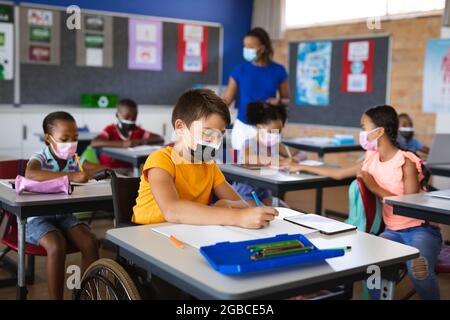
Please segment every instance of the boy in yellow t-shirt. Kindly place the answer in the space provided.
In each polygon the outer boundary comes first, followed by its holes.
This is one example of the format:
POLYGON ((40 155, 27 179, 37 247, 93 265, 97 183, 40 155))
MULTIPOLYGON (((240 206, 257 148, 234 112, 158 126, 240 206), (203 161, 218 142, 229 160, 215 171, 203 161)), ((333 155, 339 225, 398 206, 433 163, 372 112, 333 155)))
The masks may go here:
POLYGON ((226 127, 230 122, 230 113, 224 101, 210 90, 204 89, 187 90, 178 100, 172 114, 172 122, 177 138, 173 147, 167 147, 157 151, 149 156, 144 166, 132 221, 139 224, 145 224, 166 222, 205 225, 232 225, 247 228, 260 228, 268 225, 278 213, 274 208, 264 206, 260 207, 250 207, 229 184, 216 164, 212 160, 216 151, 219 147, 226 127), (213 194, 219 199, 213 206, 209 206, 213 194))

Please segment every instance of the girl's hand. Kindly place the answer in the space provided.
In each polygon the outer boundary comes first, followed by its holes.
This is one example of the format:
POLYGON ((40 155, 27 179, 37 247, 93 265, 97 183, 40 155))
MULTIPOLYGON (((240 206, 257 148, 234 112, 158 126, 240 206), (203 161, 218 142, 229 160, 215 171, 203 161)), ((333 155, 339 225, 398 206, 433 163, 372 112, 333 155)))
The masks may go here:
POLYGON ((357 177, 362 179, 364 183, 364 184, 368 189, 374 193, 376 193, 375 191, 378 187, 378 185, 372 175, 366 171, 360 171, 359 173, 358 171, 357 177))
POLYGON ((79 171, 81 172, 74 172, 69 174, 69 180, 73 182, 81 183, 85 183, 88 182, 91 175, 89 173, 79 171))
POLYGON ((279 166, 281 167, 286 166, 288 166, 293 163, 293 159, 291 158, 283 158, 285 159, 281 159, 279 162, 279 166))
POLYGON ((304 171, 305 167, 306 166, 299 164, 293 163, 291 164, 284 169, 291 171, 289 172, 295 172, 304 171))

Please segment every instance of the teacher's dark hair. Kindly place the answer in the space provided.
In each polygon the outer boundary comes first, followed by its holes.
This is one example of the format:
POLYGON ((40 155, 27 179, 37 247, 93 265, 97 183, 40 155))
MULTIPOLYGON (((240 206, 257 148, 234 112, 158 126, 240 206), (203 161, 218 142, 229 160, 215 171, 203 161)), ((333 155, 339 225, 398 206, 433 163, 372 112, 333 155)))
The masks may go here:
POLYGON ((260 43, 264 46, 264 50, 261 54, 261 58, 266 62, 268 62, 272 60, 274 52, 271 40, 269 35, 266 30, 260 27, 256 27, 246 33, 245 37, 254 37, 258 39, 260 43))

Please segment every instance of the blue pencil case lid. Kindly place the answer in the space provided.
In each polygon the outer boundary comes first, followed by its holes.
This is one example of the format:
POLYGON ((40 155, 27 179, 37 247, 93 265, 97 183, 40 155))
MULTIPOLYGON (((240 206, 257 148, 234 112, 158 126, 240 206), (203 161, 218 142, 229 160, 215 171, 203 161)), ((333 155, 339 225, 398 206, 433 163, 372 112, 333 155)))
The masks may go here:
POLYGON ((290 235, 283 234, 272 237, 246 241, 234 242, 223 242, 208 246, 201 247, 200 252, 213 268, 219 272, 225 274, 241 274, 274 269, 292 266, 297 266, 308 263, 320 261, 334 257, 343 256, 345 252, 343 249, 323 250, 318 249, 304 236, 300 234, 290 235), (248 246, 258 244, 275 242, 289 240, 298 240, 306 246, 313 246, 314 249, 306 253, 302 253, 252 260, 248 246))

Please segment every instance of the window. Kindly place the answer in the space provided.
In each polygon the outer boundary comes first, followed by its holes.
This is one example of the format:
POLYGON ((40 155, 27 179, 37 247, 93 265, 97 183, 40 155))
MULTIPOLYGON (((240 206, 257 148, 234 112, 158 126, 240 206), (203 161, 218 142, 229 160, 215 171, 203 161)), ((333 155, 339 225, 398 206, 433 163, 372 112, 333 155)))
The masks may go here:
POLYGON ((287 28, 306 26, 324 23, 338 23, 342 21, 359 20, 371 17, 385 17, 415 13, 421 13, 436 10, 442 10, 445 6, 445 0, 312 0, 285 0, 285 24, 287 28))

